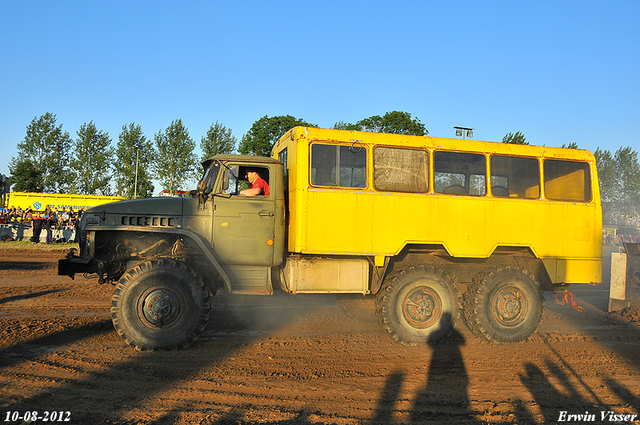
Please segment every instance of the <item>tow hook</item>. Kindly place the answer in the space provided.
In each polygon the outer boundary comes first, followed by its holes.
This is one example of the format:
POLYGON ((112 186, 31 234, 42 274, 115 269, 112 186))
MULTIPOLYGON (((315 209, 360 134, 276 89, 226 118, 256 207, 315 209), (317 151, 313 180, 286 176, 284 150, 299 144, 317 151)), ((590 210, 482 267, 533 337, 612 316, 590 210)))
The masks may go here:
POLYGON ((574 300, 574 295, 572 292, 566 291, 561 298, 562 299, 559 299, 558 294, 558 292, 554 292, 554 296, 556 304, 560 305, 564 305, 570 302, 572 307, 577 311, 582 312, 586 311, 585 310, 585 309, 579 305, 577 301, 574 300))

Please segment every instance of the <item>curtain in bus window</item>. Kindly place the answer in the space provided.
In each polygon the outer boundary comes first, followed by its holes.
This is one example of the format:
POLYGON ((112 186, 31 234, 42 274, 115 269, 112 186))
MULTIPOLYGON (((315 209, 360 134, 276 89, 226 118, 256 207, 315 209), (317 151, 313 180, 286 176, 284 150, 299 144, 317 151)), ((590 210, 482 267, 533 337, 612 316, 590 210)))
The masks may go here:
POLYGON ((429 171, 428 166, 429 160, 427 151, 412 149, 408 149, 381 147, 377 147, 374 151, 374 166, 373 173, 374 189, 382 191, 423 193, 428 191, 428 181, 429 171))
POLYGON ((349 146, 314 144, 311 151, 311 162, 312 166, 311 175, 311 181, 312 185, 325 186, 353 187, 355 188, 366 186, 366 150, 363 146, 356 144, 349 146))
POLYGON ((523 198, 534 199, 540 197, 540 191, 539 164, 537 159, 533 158, 527 158, 496 155, 491 157, 491 183, 493 196, 502 197, 523 198))
POLYGON ((469 195, 486 195, 486 160, 485 155, 469 153, 436 151, 434 154, 434 183, 436 192, 448 194, 469 195))
POLYGON ((544 162, 543 173, 544 171, 544 188, 546 199, 557 200, 586 202, 591 200, 591 187, 589 167, 588 163, 546 159, 544 162))

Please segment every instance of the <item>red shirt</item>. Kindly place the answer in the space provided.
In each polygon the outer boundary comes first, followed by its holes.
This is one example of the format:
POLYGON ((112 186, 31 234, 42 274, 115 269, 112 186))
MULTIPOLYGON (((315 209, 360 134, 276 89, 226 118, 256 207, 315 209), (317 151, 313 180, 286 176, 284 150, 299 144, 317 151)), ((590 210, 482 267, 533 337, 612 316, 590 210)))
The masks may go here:
POLYGON ((252 185, 252 189, 255 188, 260 188, 265 197, 269 197, 269 186, 267 182, 265 180, 258 176, 257 178, 252 185))

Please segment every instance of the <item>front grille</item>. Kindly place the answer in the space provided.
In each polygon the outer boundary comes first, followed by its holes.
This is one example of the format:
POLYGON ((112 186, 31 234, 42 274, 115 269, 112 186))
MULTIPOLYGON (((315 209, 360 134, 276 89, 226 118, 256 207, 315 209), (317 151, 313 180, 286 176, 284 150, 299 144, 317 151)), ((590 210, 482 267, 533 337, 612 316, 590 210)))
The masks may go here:
POLYGON ((121 221, 121 225, 134 226, 140 226, 163 227, 174 227, 177 219, 174 217, 143 216, 136 216, 122 216, 121 221))

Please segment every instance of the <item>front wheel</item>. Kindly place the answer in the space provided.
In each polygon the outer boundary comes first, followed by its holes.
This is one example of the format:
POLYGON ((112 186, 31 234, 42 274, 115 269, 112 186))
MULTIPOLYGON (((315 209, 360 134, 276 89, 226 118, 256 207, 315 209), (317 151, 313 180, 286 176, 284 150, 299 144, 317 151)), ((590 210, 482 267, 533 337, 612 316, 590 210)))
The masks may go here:
POLYGON ((127 343, 140 350, 149 350, 183 348, 195 341, 204 329, 208 321, 210 310, 210 294, 200 278, 186 264, 173 260, 164 259, 141 262, 130 269, 120 278, 112 299, 111 313, 114 327, 127 343))
POLYGON ((396 340, 403 344, 416 346, 439 341, 447 337, 452 331, 459 313, 457 291, 451 278, 445 273, 430 266, 414 266, 392 273, 386 280, 376 299, 376 311, 380 325, 396 340))
POLYGON ((465 317, 470 329, 475 335, 494 342, 505 343, 519 342, 530 338, 536 330, 542 318, 544 302, 537 280, 526 270, 510 266, 495 266, 486 270, 475 277, 472 284, 464 295, 464 309, 465 317))

